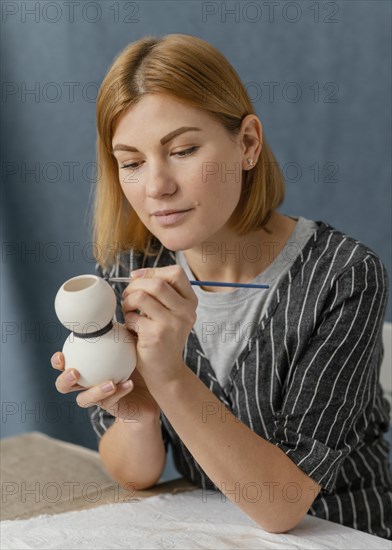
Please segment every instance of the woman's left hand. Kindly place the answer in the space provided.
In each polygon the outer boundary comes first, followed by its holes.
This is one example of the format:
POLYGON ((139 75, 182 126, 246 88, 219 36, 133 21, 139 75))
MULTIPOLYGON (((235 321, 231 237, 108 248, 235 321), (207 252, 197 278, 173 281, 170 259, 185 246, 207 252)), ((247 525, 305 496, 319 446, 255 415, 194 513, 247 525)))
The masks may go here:
POLYGON ((176 378, 184 367, 183 358, 183 352, 187 339, 196 320, 196 309, 198 300, 183 269, 177 265, 156 268, 145 268, 142 277, 134 278, 136 274, 132 274, 132 282, 128 285, 123 294, 124 298, 122 306, 124 314, 126 327, 132 332, 136 333, 137 367, 149 388, 169 382, 176 378), (139 310, 141 314, 134 311, 139 310))

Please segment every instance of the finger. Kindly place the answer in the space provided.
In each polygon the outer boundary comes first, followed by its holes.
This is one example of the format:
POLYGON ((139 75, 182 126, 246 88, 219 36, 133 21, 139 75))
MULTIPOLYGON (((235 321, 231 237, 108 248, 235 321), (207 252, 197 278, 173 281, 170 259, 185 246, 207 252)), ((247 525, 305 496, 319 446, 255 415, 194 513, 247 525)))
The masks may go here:
POLYGON ((56 389, 61 393, 68 393, 72 391, 85 390, 86 388, 77 384, 77 380, 79 379, 80 375, 76 369, 65 369, 63 373, 59 375, 55 382, 56 389))
POLYGON ((58 370, 64 370, 64 356, 62 352, 57 352, 51 357, 51 361, 52 367, 58 370))
POLYGON ((126 329, 128 330, 130 335, 134 340, 135 345, 137 345, 137 341, 142 330, 145 330, 146 327, 144 323, 147 322, 151 322, 151 319, 144 315, 128 310, 130 311, 124 311, 124 320, 126 329))
POLYGON ((174 265, 156 268, 145 268, 143 276, 139 278, 134 277, 133 272, 131 272, 132 281, 124 291, 125 296, 132 288, 132 285, 138 282, 144 282, 150 279, 156 278, 164 280, 173 288, 185 299, 198 300, 193 290, 189 280, 183 268, 177 264, 174 265))
MULTIPOLYGON (((127 318, 127 325, 130 325, 130 319, 132 319, 132 329, 138 333, 146 317, 155 320, 161 319, 171 311, 163 304, 153 296, 143 289, 138 289, 129 294, 124 301, 122 306, 124 313, 124 317, 127 318), (142 314, 137 314, 135 310, 140 310, 142 314)), ((182 302, 182 298, 178 297, 182 302)), ((177 308, 179 307, 177 301, 177 308)))
POLYGON ((130 296, 141 291, 147 293, 168 309, 172 311, 176 310, 179 306, 179 298, 182 302, 184 300, 181 296, 168 282, 161 278, 152 278, 150 279, 138 279, 128 288, 124 292, 124 303, 129 296, 130 296))
POLYGON ((111 395, 100 400, 97 404, 102 408, 103 408, 109 412, 113 411, 112 414, 116 410, 116 406, 119 400, 129 393, 133 392, 134 386, 132 380, 128 380, 120 384, 116 385, 116 391, 111 395))
POLYGON ((76 398, 76 401, 79 406, 84 408, 95 405, 99 402, 101 403, 105 401, 107 402, 107 398, 111 397, 114 404, 121 397, 133 389, 133 384, 131 380, 131 386, 123 388, 125 386, 120 384, 116 385, 111 381, 107 381, 78 394, 76 398))

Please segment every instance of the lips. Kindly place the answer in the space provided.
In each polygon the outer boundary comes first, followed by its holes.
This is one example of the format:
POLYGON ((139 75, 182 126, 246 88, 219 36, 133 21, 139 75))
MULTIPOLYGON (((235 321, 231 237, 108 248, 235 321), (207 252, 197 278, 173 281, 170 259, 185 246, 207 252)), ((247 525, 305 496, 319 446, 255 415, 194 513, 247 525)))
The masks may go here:
POLYGON ((167 226, 179 223, 183 221, 187 216, 190 212, 194 210, 192 207, 191 209, 180 211, 176 211, 171 213, 165 214, 155 215, 156 221, 159 225, 163 226, 167 226))
POLYGON ((191 209, 186 209, 182 210, 163 210, 154 212, 153 216, 154 215, 157 216, 161 216, 183 212, 190 210, 191 209))

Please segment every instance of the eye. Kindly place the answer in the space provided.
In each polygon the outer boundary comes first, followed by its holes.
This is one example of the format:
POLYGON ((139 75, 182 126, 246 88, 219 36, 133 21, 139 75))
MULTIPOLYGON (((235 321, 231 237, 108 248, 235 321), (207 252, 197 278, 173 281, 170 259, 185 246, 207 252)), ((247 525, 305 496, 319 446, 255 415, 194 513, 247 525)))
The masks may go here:
MULTIPOLYGON (((174 155, 178 155, 180 159, 181 158, 185 158, 185 157, 190 155, 199 148, 198 146, 194 146, 185 150, 174 153, 174 155)), ((137 163, 131 163, 126 165, 120 166, 120 169, 126 169, 131 171, 135 171, 139 169, 140 164, 139 166, 137 163)))
POLYGON ((181 157, 182 159, 181 155, 187 156, 193 153, 199 147, 194 146, 194 147, 189 148, 185 150, 175 153, 175 155, 180 155, 180 159, 181 157))
POLYGON ((137 164, 136 166, 134 165, 138 163, 131 163, 126 165, 120 166, 120 169, 137 170, 139 166, 137 164))

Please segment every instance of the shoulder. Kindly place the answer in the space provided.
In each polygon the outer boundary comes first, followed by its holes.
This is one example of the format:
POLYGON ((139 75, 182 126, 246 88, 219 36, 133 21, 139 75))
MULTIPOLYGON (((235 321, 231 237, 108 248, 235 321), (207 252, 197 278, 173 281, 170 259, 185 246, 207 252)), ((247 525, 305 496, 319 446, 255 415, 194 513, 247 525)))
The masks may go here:
POLYGON ((358 273, 364 273, 371 269, 388 283, 388 275, 385 265, 375 251, 367 245, 354 237, 349 235, 325 222, 320 220, 315 222, 317 227, 304 250, 304 256, 308 252, 310 263, 320 272, 324 273, 333 282, 344 274, 348 274, 354 270, 358 273))
POLYGON ((305 311, 308 317, 314 319, 314 324, 317 317, 338 308, 347 300, 346 306, 354 307, 355 302, 360 303, 361 308, 371 307, 373 301, 379 303, 382 308, 386 307, 389 283, 387 270, 378 255, 371 248, 354 237, 343 232, 324 221, 315 221, 315 228, 287 275, 282 284, 277 302, 282 298, 284 304, 288 304, 290 312, 294 315, 303 316, 305 311))

